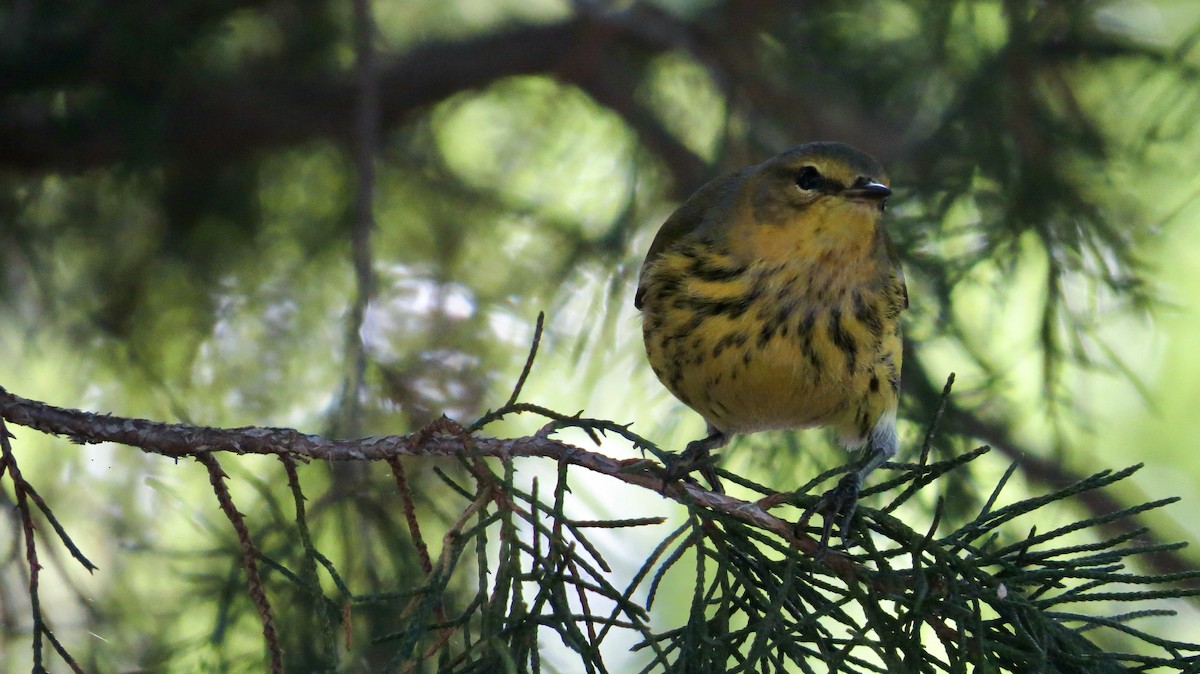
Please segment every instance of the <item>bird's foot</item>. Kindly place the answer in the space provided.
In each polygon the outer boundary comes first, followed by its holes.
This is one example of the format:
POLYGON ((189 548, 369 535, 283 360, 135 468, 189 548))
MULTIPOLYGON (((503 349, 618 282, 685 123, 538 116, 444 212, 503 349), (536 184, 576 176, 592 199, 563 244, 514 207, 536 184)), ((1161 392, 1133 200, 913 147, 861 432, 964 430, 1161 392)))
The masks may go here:
POLYGON ((662 471, 665 490, 667 485, 682 480, 694 484, 698 483, 690 474, 697 471, 709 484, 713 492, 724 493, 722 486, 716 474, 715 465, 715 457, 706 452, 703 456, 689 456, 690 452, 686 451, 681 455, 674 456, 665 462, 662 471))
POLYGON ((678 456, 673 456, 664 462, 663 473, 663 491, 670 484, 685 478, 695 484, 694 480, 687 475, 697 470, 709 483, 713 492, 725 493, 715 471, 715 457, 711 454, 711 450, 724 446, 730 437, 710 424, 706 437, 689 442, 683 453, 678 456))
POLYGON ((863 477, 859 471, 853 471, 842 477, 834 488, 827 491, 803 513, 796 526, 797 532, 808 523, 813 514, 820 513, 824 520, 820 542, 821 549, 827 549, 833 525, 838 524, 838 534, 842 541, 842 547, 846 547, 850 524, 856 511, 863 477))
POLYGON ((710 485, 713 492, 725 493, 716 474, 715 465, 715 457, 711 454, 711 450, 723 446, 728 440, 728 436, 710 426, 708 436, 689 443, 682 454, 665 461, 663 471, 664 487, 685 477, 695 483, 688 475, 694 471, 698 471, 710 485))

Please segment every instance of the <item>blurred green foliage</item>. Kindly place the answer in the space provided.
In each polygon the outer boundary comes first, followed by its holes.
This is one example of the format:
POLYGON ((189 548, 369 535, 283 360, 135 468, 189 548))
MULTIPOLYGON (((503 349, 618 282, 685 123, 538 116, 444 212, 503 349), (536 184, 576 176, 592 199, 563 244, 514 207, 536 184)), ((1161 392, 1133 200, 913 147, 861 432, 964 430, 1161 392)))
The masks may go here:
MULTIPOLYGON (((1146 265, 1162 227, 1180 227, 1197 195, 1200 12, 1191 3, 884 0, 833 3, 738 0, 631 2, 375 1, 382 135, 377 147, 372 254, 377 287, 360 330, 368 366, 355 428, 374 434, 409 432, 443 413, 465 421, 502 402, 520 368, 534 314, 547 307, 551 326, 528 395, 559 410, 640 422, 677 444, 700 428, 661 392, 644 366, 630 291, 650 236, 680 198, 709 178, 803 141, 835 138, 867 149, 889 167, 897 193, 889 212, 913 297, 905 378, 906 440, 916 442, 949 369, 961 382, 943 452, 990 442, 1009 455, 1045 459, 1024 465, 1031 483, 1056 485, 1097 460, 1086 448, 1077 392, 1093 371, 1120 373, 1133 326, 1157 300, 1146 265)), ((16 2, 0 8, 0 383, 22 396, 91 409, 216 425, 290 425, 314 432, 341 428, 347 310, 356 294, 349 246, 355 223, 355 66, 350 3, 318 1, 16 2)), ((94 669, 259 671, 261 646, 228 524, 213 507, 203 472, 119 449, 74 448, 18 430, 25 471, 102 569, 91 579, 53 563, 52 620, 78 655, 94 669)), ((417 569, 386 472, 309 465, 301 469, 316 540, 360 593, 396 588, 417 569)), ((265 552, 286 563, 302 553, 287 532, 290 497, 277 466, 229 460, 234 494, 265 552)), ((765 466, 798 482, 840 459, 808 434, 741 441, 763 451, 731 453, 731 469, 765 466)), ((278 597, 294 662, 330 665, 331 655, 305 636, 337 622, 308 598, 278 597)), ((24 662, 20 565, 7 549, 0 584, 5 666, 24 662)), ((368 640, 393 629, 394 603, 355 616, 352 671, 379 667, 368 640)), ((428 467, 413 470, 423 515, 436 524, 450 518, 428 467)), ((972 512, 980 497, 968 482, 946 481, 952 507, 972 512)))

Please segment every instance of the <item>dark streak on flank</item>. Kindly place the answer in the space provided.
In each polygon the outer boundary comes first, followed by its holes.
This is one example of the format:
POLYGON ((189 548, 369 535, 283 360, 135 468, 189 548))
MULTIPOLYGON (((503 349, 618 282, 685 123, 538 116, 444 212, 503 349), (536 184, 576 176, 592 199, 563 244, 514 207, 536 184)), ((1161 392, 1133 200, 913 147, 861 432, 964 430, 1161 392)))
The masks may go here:
POLYGON ((741 278, 748 270, 747 265, 734 266, 730 267, 711 264, 709 259, 693 257, 687 271, 687 277, 715 283, 732 281, 741 278))
POLYGON ((681 341, 693 334, 704 321, 706 317, 702 314, 695 314, 683 327, 672 334, 663 338, 662 347, 665 350, 668 344, 677 341, 681 341))
POLYGON ((762 325, 757 342, 759 348, 765 347, 773 337, 778 327, 778 324, 772 321, 767 321, 762 323, 762 325))
POLYGON ((872 428, 872 424, 867 415, 867 409, 864 407, 861 411, 861 416, 858 428, 860 437, 864 438, 868 437, 872 428))
POLYGON ((831 341, 844 354, 847 371, 853 373, 856 368, 856 342, 854 338, 845 328, 842 323, 841 309, 835 306, 829 313, 828 329, 831 341))
POLYGON ((750 307, 753 301, 757 299, 756 294, 752 293, 745 296, 728 299, 717 299, 697 297, 688 298, 685 303, 687 308, 697 313, 701 318, 711 316, 725 316, 731 319, 736 319, 742 316, 750 307))
POLYGON ((712 356, 714 359, 720 356, 725 349, 731 347, 739 347, 744 345, 748 340, 748 335, 744 332, 733 332, 722 337, 715 345, 712 352, 712 356))
POLYGON ((805 318, 801 320, 796 329, 796 336, 800 342, 800 347, 801 351, 808 360, 812 366, 812 372, 817 372, 820 365, 820 360, 816 351, 812 343, 813 334, 816 318, 816 313, 811 310, 806 313, 805 318))
POLYGON ((856 290, 853 294, 854 318, 865 326, 871 335, 874 341, 878 341, 882 336, 884 328, 880 312, 873 310, 864 299, 861 292, 856 290))

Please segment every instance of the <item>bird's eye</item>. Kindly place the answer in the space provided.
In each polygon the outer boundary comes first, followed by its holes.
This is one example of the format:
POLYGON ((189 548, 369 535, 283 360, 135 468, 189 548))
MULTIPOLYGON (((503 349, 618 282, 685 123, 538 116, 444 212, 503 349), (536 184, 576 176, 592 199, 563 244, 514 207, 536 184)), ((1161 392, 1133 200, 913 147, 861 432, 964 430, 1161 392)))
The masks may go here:
POLYGON ((814 166, 804 166, 797 175, 795 181, 797 186, 805 190, 814 190, 822 185, 823 179, 819 171, 814 166))

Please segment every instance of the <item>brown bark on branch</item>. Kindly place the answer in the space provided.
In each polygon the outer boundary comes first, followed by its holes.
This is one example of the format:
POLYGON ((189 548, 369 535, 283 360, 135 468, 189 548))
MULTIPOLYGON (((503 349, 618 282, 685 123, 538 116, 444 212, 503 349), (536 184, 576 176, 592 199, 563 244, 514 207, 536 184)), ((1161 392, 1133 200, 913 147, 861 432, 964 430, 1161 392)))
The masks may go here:
POLYGON ((197 457, 208 452, 226 451, 238 454, 271 454, 303 459, 334 461, 384 461, 402 456, 454 456, 466 454, 498 458, 545 457, 583 468, 659 493, 666 497, 716 511, 780 536, 806 554, 822 557, 825 566, 849 583, 863 575, 862 568, 847 558, 824 548, 816 538, 797 534, 794 524, 774 516, 757 504, 706 490, 686 482, 664 482, 657 473, 549 437, 545 430, 529 437, 497 438, 466 434, 456 423, 443 419, 420 431, 406 435, 369 437, 352 440, 335 440, 286 428, 248 427, 226 429, 122 417, 54 406, 16 396, 0 386, 0 417, 14 424, 65 437, 81 444, 112 442, 175 458, 197 457))

